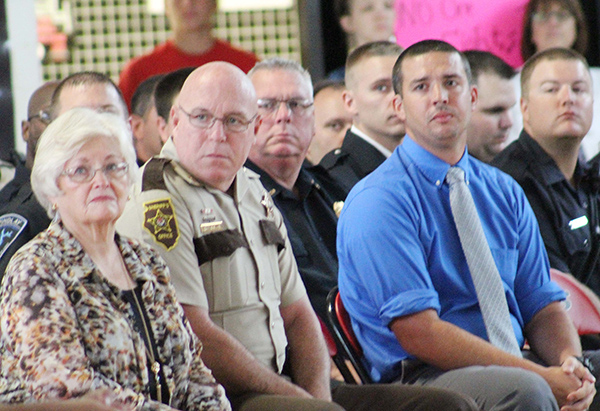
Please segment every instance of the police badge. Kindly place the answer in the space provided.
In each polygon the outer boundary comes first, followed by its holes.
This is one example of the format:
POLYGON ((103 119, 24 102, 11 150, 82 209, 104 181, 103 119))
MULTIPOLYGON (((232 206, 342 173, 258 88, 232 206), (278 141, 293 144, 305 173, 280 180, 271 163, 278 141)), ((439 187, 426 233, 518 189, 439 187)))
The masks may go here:
POLYGON ((28 222, 23 216, 12 213, 0 216, 0 259, 10 246, 16 239, 26 226, 28 222))
POLYGON ((179 232, 173 205, 170 198, 167 198, 143 203, 144 211, 144 227, 154 238, 156 242, 162 245, 169 251, 176 246, 179 238, 179 232))

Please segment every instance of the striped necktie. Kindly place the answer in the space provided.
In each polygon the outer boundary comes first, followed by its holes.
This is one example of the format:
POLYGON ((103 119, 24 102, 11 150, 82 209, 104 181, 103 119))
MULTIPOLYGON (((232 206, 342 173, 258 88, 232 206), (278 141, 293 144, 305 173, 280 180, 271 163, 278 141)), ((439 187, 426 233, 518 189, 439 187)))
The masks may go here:
POLYGON ((475 288, 490 343, 503 350, 520 357, 522 356, 512 325, 507 302, 501 278, 493 258, 478 215, 477 210, 470 191, 465 181, 465 173, 460 167, 451 167, 446 176, 450 189, 450 202, 454 220, 475 288))

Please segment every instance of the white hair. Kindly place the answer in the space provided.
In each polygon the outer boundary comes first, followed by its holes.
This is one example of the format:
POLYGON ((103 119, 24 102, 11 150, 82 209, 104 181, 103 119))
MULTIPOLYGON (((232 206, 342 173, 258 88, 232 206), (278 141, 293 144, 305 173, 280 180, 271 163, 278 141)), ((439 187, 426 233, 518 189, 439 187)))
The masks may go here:
POLYGON ((53 218, 55 214, 49 198, 61 195, 57 182, 67 162, 74 157, 85 144, 95 138, 104 138, 114 140, 128 165, 128 179, 130 186, 136 177, 138 169, 131 131, 129 125, 121 116, 106 112, 99 112, 89 108, 78 107, 65 112, 52 122, 43 133, 39 140, 31 176, 32 189, 40 204, 46 209, 49 216, 53 218))

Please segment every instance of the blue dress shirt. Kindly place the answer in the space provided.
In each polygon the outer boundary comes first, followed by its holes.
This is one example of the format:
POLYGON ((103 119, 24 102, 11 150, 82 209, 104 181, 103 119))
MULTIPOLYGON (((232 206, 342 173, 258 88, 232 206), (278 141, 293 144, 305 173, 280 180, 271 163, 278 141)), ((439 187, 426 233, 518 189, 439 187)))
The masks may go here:
MULTIPOLYGON (((357 184, 347 198, 338 225, 337 248, 339 263, 339 284, 341 296, 352 319, 353 327, 364 350, 370 372, 375 381, 392 381, 400 376, 402 359, 412 358, 401 346, 389 327, 392 319, 430 309, 436 310, 440 318, 486 340, 487 336, 475 290, 450 209, 449 190, 445 177, 450 165, 430 153, 416 143, 407 135, 391 157, 370 175, 357 184)), ((564 292, 550 280, 548 259, 535 217, 522 190, 512 178, 500 171, 469 156, 466 151, 457 165, 463 169, 477 208, 487 240, 501 276, 517 340, 522 347, 524 340, 523 329, 538 311, 552 302, 566 298, 564 292)))

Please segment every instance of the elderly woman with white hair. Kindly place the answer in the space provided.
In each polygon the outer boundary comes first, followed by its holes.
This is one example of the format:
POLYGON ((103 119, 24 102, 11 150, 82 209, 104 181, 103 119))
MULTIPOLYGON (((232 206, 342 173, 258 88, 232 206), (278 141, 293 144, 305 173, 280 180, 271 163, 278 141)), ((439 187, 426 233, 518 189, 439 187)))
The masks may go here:
POLYGON ((32 172, 32 187, 36 197, 54 219, 47 230, 41 233, 17 252, 8 266, 0 292, 0 403, 16 403, 77 397, 95 389, 109 388, 114 392, 115 406, 145 410, 230 410, 224 391, 200 359, 201 346, 177 302, 164 261, 147 246, 119 235, 115 232, 115 223, 123 211, 130 186, 137 171, 136 158, 128 126, 121 117, 84 108, 76 108, 62 115, 47 128, 40 140, 32 172))

